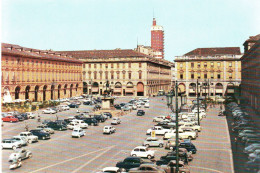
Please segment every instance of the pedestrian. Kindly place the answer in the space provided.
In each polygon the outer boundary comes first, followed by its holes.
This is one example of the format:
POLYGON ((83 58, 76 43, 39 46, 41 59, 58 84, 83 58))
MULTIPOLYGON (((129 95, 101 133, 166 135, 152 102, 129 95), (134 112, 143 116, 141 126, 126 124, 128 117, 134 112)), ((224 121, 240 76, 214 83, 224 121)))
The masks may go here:
POLYGON ((25 129, 28 133, 29 129, 29 128, 27 124, 26 123, 25 129))
POLYGON ((234 140, 235 144, 235 149, 237 152, 237 144, 238 142, 236 136, 234 140))

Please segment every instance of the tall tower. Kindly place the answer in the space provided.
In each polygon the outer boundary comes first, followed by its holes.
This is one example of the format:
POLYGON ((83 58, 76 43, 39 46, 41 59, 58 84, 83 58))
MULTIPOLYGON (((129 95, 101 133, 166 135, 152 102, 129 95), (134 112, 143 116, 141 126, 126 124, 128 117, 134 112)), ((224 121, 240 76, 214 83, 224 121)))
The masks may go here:
POLYGON ((154 53, 155 57, 160 58, 164 58, 164 31, 162 26, 156 25, 156 20, 157 19, 153 18, 153 24, 151 28, 151 48, 155 51, 154 53))

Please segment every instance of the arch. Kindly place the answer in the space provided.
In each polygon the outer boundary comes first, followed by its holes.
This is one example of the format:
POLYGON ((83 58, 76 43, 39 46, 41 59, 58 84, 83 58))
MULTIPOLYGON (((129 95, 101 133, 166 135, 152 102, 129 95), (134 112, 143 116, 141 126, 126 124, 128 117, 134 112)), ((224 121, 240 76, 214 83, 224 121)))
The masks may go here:
POLYGON ((47 85, 44 85, 43 90, 43 101, 46 101, 46 95, 47 85))
POLYGON ((194 83, 190 83, 189 86, 189 96, 193 97, 196 96, 196 84, 194 83))
POLYGON ((230 95, 228 96, 234 95, 235 91, 235 84, 230 82, 230 83, 227 84, 226 95, 230 95))
POLYGON ((98 82, 93 82, 92 87, 99 87, 99 86, 98 82))
POLYGON ((55 86, 53 85, 51 85, 51 100, 54 100, 55 88, 55 86))
POLYGON ((122 95, 122 84, 120 82, 116 82, 114 86, 115 86, 113 92, 113 94, 118 96, 122 95))
POLYGON ((127 96, 131 96, 134 95, 134 86, 132 82, 128 82, 126 85, 126 87, 125 92, 127 96))
POLYGON ((73 93, 72 95, 73 84, 71 84, 70 87, 70 97, 72 97, 73 93))
POLYGON ((92 92, 91 90, 92 94, 98 94, 99 92, 99 86, 98 82, 94 82, 92 85, 92 92))
POLYGON ((223 96, 223 91, 224 93, 223 89, 223 85, 221 83, 217 83, 215 86, 215 95, 223 96))
POLYGON ((88 93, 88 86, 86 82, 83 82, 83 93, 86 94, 88 93))
POLYGON ((132 82, 128 82, 126 85, 127 88, 134 88, 134 86, 132 82))
POLYGON ((25 91, 25 99, 29 99, 30 86, 28 86, 30 85, 26 86, 25 91))
POLYGON ((60 95, 61 85, 60 83, 58 86, 58 99, 60 99, 60 95))
POLYGON ((144 84, 142 82, 138 82, 137 85, 137 96, 144 96, 144 84))
POLYGON ((20 90, 21 90, 20 86, 17 86, 15 89, 15 99, 19 99, 20 90))
POLYGON ((77 82, 76 87, 76 92, 78 90, 78 86, 79 84, 77 82))
POLYGON ((120 82, 116 82, 115 84, 115 88, 122 88, 122 84, 120 82))
POLYGON ((184 83, 180 83, 178 86, 178 93, 181 94, 186 92, 186 89, 184 88, 186 88, 184 83))
POLYGON ((64 87, 64 96, 66 96, 67 86, 67 84, 65 84, 64 87))
POLYGON ((34 101, 37 102, 38 100, 38 95, 39 87, 40 86, 36 85, 34 90, 35 98, 34 96, 34 101))

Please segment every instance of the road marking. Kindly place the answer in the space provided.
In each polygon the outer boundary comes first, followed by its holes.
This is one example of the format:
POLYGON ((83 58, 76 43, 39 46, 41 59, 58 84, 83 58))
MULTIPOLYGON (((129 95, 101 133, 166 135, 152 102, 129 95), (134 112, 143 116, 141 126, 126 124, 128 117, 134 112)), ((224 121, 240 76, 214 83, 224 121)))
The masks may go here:
POLYGON ((77 172, 84 167, 93 161, 97 158, 101 156, 102 155, 107 152, 114 147, 115 147, 115 145, 110 147, 109 147, 104 151, 94 157, 87 162, 76 169, 71 173, 76 173, 77 172))
POLYGON ((190 166, 188 167, 195 168, 206 170, 215 172, 220 173, 224 173, 222 172, 214 169, 202 167, 196 166, 190 166))
POLYGON ((74 160, 78 158, 79 158, 95 153, 109 148, 110 149, 112 147, 113 147, 115 146, 110 146, 110 147, 108 147, 98 150, 85 154, 78 156, 65 160, 58 163, 53 164, 39 169, 35 170, 29 173, 39 172, 37 171, 39 171, 52 167, 60 164, 65 163, 69 161, 74 160))

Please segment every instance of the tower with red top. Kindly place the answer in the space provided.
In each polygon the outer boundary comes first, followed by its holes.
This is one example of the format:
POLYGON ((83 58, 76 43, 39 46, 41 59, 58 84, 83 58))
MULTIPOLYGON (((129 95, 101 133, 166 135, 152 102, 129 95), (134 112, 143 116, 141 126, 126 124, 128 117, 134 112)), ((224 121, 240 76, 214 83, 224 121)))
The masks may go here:
POLYGON ((158 58, 164 58, 164 31, 162 26, 156 25, 156 20, 157 19, 153 18, 153 24, 151 28, 151 47, 154 51, 154 56, 158 58))

